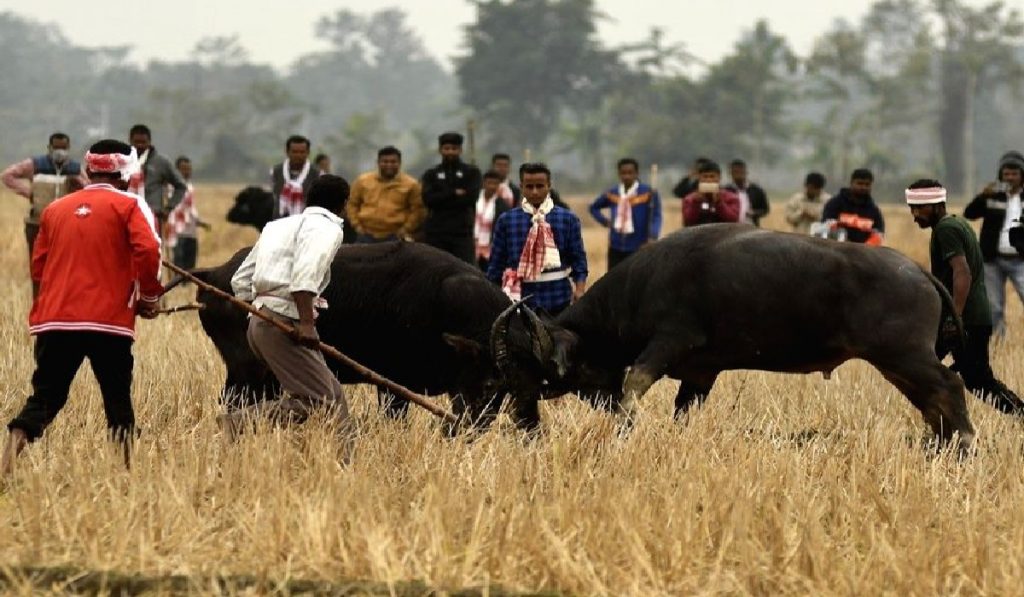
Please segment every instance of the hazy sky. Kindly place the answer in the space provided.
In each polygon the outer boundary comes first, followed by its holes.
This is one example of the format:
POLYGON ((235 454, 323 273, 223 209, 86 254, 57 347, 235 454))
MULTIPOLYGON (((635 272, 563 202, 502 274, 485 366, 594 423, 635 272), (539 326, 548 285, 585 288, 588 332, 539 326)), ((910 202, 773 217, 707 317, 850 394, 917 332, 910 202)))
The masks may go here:
MULTIPOLYGON (((473 20, 474 10, 466 0, 397 0, 380 2, 352 0, 297 0, 272 2, 249 0, 138 0, 111 5, 86 3, 81 0, 44 0, 36 2, 0 0, 0 10, 9 10, 41 21, 57 21, 71 41, 81 45, 128 44, 135 48, 132 58, 143 63, 152 58, 175 60, 185 59, 196 41, 206 36, 238 34, 253 60, 285 68, 299 55, 322 47, 313 34, 317 18, 345 7, 364 13, 395 5, 405 10, 429 49, 448 66, 448 60, 461 52, 462 26, 473 20)), ((870 1, 832 2, 816 0, 597 0, 597 7, 610 18, 601 23, 600 34, 610 46, 643 39, 652 25, 663 27, 670 42, 684 42, 689 52, 712 63, 726 53, 743 30, 749 29, 757 18, 768 18, 772 29, 785 35, 799 55, 807 54, 815 38, 838 17, 856 21, 867 11, 870 1)), ((969 4, 981 5, 983 0, 968 0, 969 4)))

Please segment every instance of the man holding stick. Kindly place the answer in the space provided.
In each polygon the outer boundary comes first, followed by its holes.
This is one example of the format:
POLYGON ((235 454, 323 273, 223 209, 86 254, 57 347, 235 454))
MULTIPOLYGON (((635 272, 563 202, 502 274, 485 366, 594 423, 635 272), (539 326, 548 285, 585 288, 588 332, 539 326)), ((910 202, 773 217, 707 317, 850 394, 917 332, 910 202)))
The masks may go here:
MULTIPOLYGON (((260 404, 253 408, 267 413, 275 423, 303 422, 320 407, 329 408, 344 436, 350 431, 351 423, 342 386, 328 367, 319 348, 319 339, 315 326, 315 309, 328 307, 320 295, 329 284, 331 264, 343 241, 343 222, 341 218, 350 190, 347 180, 334 175, 322 175, 314 181, 301 214, 272 221, 266 226, 257 242, 232 279, 232 290, 239 299, 249 301, 264 314, 293 328, 295 332, 290 336, 274 325, 260 318, 250 317, 247 336, 251 349, 272 371, 280 382, 284 396, 270 404, 260 404)), ((241 411, 224 416, 225 427, 233 434, 247 411, 241 411)))
POLYGON ((133 361, 132 350, 136 314, 148 318, 156 317, 158 296, 164 291, 159 282, 160 244, 153 225, 153 215, 143 198, 126 192, 129 177, 137 166, 135 151, 128 145, 115 139, 94 143, 85 157, 87 172, 92 184, 53 203, 43 211, 32 257, 33 304, 29 319, 31 334, 35 336, 36 369, 32 378, 33 392, 20 412, 8 425, 10 432, 0 472, 6 478, 13 470, 14 459, 29 443, 39 438, 67 402, 70 386, 84 359, 88 358, 101 390, 108 427, 114 439, 123 445, 126 465, 135 424, 131 395, 133 361))

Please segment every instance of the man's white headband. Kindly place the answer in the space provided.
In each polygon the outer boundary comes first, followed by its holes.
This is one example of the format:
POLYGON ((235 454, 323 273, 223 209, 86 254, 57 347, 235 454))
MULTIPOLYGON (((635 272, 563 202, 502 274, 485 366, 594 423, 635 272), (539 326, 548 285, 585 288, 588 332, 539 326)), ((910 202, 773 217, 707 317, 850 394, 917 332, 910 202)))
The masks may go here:
POLYGON ((905 192, 906 201, 908 205, 928 205, 946 202, 947 196, 946 189, 936 187, 932 188, 908 189, 905 192))
POLYGON ((95 154, 88 151, 85 155, 86 171, 109 173, 119 173, 122 179, 126 181, 130 179, 131 175, 137 171, 139 167, 136 149, 132 146, 130 154, 113 153, 109 154, 95 154))

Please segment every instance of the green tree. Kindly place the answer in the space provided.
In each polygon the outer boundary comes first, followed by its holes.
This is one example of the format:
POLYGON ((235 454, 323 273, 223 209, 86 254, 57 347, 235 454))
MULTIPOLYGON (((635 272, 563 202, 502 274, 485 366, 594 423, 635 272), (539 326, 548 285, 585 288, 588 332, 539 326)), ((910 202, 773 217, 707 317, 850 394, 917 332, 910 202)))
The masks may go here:
POLYGON ((956 0, 933 0, 933 9, 941 21, 944 40, 940 60, 942 102, 939 123, 939 134, 947 186, 956 193, 974 188, 975 169, 974 157, 975 104, 980 93, 992 94, 1002 85, 1011 84, 1019 86, 1024 67, 1015 50, 1024 39, 1024 26, 1019 9, 1007 7, 1001 0, 980 8, 971 8, 956 0))
POLYGON ((615 51, 602 48, 595 34, 597 14, 592 0, 476 0, 477 19, 465 31, 466 54, 456 60, 456 74, 464 103, 476 113, 482 129, 513 152, 527 148, 540 149, 558 127, 566 112, 577 113, 575 126, 588 128, 589 123, 580 115, 599 107, 617 77, 624 69, 615 51))

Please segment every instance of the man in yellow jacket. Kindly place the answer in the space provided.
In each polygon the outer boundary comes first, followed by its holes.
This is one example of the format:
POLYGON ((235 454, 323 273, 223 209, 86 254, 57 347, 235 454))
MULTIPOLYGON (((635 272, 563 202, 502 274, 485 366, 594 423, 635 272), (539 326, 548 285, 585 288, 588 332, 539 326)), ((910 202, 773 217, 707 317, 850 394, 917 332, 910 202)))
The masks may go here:
POLYGON ((403 239, 411 239, 425 219, 426 212, 421 195, 421 185, 417 180, 401 171, 401 152, 391 145, 378 150, 378 170, 361 174, 354 182, 346 209, 348 220, 356 230, 358 243, 372 243, 403 239))

